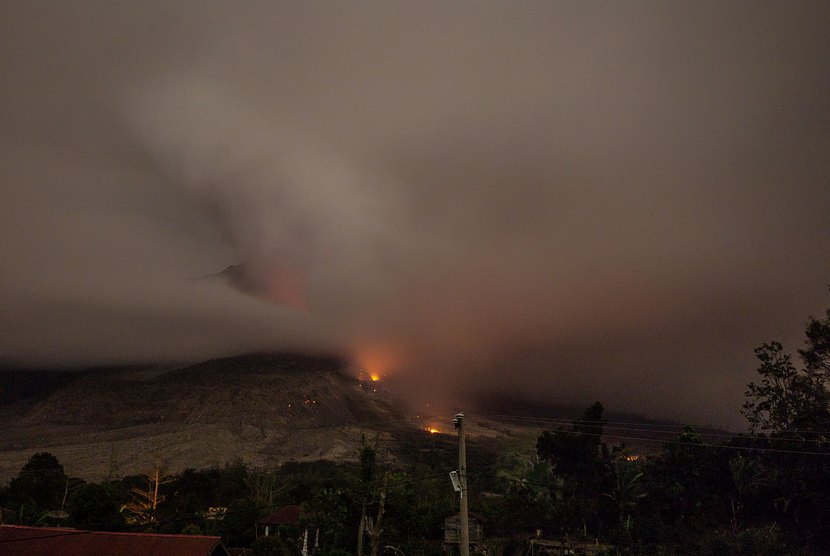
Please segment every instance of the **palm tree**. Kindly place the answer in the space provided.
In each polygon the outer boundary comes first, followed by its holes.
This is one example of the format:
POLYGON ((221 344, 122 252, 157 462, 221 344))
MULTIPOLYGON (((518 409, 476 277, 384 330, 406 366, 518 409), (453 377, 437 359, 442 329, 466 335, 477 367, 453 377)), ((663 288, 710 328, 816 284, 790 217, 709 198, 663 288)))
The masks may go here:
POLYGON ((642 483, 644 474, 636 463, 620 458, 615 463, 615 483, 613 492, 603 494, 614 501, 619 511, 619 518, 626 531, 630 531, 632 520, 632 514, 636 509, 638 501, 647 495, 642 483))

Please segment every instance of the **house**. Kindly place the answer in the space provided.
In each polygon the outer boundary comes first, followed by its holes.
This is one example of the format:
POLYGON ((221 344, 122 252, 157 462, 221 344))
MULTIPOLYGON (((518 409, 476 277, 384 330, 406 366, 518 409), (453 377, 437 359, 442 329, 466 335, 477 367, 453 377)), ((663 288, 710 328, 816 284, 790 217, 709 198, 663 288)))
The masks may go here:
POLYGON ((91 555, 114 556, 229 556, 229 551, 220 543, 220 536, 170 535, 140 533, 100 532, 64 528, 30 527, 10 525, 0 525, 0 553, 4 556, 29 556, 38 555, 61 556, 87 556, 91 555))
MULTIPOLYGON (((468 516, 468 527, 470 548, 471 552, 478 553, 487 553, 487 549, 484 543, 483 526, 484 519, 480 516, 470 513, 468 516)), ((457 550, 460 543, 460 538, 461 528, 460 523, 461 519, 459 513, 446 518, 444 524, 444 541, 443 546, 445 551, 449 551, 450 549, 457 550)))
POLYGON ((256 527, 257 536, 279 536, 286 535, 291 539, 294 533, 299 535, 296 540, 297 546, 301 552, 302 556, 307 556, 314 553, 319 547, 320 539, 320 529, 312 525, 311 533, 307 523, 300 533, 300 521, 303 516, 302 508, 297 505, 289 505, 281 508, 273 514, 264 518, 257 522, 256 527))
POLYGON ((258 521, 256 525, 256 530, 257 536, 271 536, 276 535, 280 528, 288 526, 297 527, 299 523, 302 512, 301 507, 297 505, 289 505, 280 508, 274 513, 258 521))
POLYGON ((612 545, 599 544, 598 542, 592 543, 576 542, 564 540, 547 540, 536 538, 529 541, 529 550, 530 556, 597 556, 610 553, 613 549, 612 545))
POLYGON ((0 507, 0 525, 4 524, 11 521, 16 517, 15 512, 11 510, 6 508, 0 507))

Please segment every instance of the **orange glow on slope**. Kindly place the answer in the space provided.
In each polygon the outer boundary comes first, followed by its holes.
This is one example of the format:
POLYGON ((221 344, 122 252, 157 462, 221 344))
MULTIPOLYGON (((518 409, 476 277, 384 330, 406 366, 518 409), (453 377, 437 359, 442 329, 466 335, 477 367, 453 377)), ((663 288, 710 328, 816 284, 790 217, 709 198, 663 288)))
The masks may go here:
POLYGON ((389 375, 390 371, 393 371, 399 360, 398 354, 391 348, 384 346, 373 345, 371 346, 361 346, 356 349, 356 360, 358 368, 362 370, 369 379, 374 382, 380 381, 389 375))
POLYGON ((424 429, 431 434, 434 434, 442 432, 438 429, 433 427, 428 427, 424 429))

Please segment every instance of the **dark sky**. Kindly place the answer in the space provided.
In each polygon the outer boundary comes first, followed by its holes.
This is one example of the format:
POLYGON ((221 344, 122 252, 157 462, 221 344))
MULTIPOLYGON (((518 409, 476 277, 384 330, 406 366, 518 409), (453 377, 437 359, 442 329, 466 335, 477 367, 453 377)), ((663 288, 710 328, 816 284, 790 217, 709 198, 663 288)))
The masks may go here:
POLYGON ((690 420, 735 424, 744 386, 754 375, 753 347, 774 337, 797 349, 804 321, 828 306, 830 275, 830 6, 825 2, 357 2, 33 2, 3 2, 0 21, 0 358, 20 364, 68 366, 197 359, 265 349, 345 350, 376 371, 392 373, 425 397, 459 388, 493 388, 575 403, 599 399, 614 407, 690 420), (193 280, 241 262, 264 298, 242 294, 220 279, 193 280))

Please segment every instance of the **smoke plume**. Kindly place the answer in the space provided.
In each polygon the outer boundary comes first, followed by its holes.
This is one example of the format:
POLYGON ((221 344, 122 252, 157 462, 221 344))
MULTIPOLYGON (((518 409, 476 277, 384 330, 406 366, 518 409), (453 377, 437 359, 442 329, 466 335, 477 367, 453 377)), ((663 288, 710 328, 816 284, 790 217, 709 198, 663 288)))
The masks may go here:
POLYGON ((744 384, 752 377, 752 346, 776 336, 795 346, 804 319, 826 306, 830 146, 828 7, 822 4, 577 3, 457 4, 212 3, 179 1, 120 6, 103 3, 8 3, 0 24, 0 140, 3 271, 0 275, 0 357, 20 364, 64 366, 199 359, 260 349, 348 353, 360 364, 401 379, 414 398, 487 388, 576 403, 600 399, 609 405, 694 420, 733 423, 744 384), (211 276, 232 265, 241 290, 211 276))

